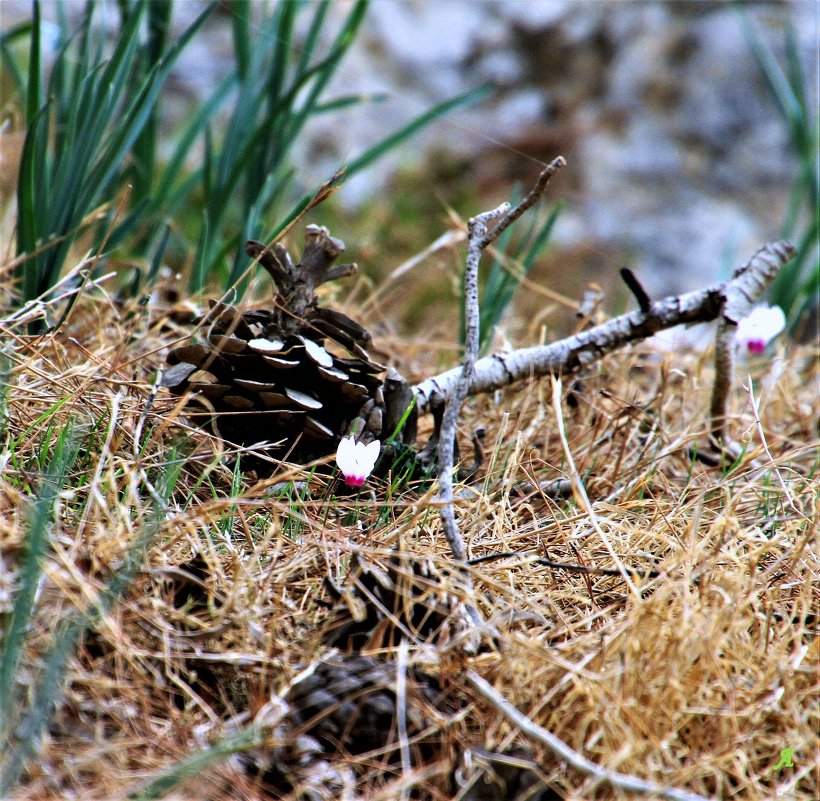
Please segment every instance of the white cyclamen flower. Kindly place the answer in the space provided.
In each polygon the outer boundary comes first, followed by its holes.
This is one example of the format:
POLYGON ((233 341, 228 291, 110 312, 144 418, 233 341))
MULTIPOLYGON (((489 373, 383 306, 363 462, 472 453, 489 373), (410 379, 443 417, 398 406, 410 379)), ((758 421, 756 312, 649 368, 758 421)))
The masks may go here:
POLYGON ((786 323, 784 312, 779 306, 758 305, 753 308, 748 316, 739 322, 736 332, 736 337, 742 352, 752 354, 762 354, 771 340, 784 330, 786 323))
POLYGON ((373 469, 379 455, 381 442, 376 439, 366 445, 361 442, 356 442, 352 435, 341 440, 336 453, 336 462, 344 476, 346 485, 353 488, 361 487, 373 469))

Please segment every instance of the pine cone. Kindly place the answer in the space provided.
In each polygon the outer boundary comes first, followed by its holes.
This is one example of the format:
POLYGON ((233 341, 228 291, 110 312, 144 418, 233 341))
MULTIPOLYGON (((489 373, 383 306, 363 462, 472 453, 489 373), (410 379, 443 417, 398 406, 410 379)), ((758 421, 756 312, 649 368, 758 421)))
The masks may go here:
POLYGON ((453 792, 460 790, 457 797, 463 801, 559 801, 563 796, 558 794, 552 787, 544 783, 538 775, 539 767, 528 750, 518 747, 514 747, 505 752, 491 752, 481 748, 474 749, 470 756, 470 766, 461 754, 464 763, 454 774, 453 792), (468 788, 464 790, 464 784, 469 784, 468 788), (479 770, 480 776, 473 775, 479 770))
MULTIPOLYGON (((350 754, 356 755, 383 748, 397 742, 395 721, 396 709, 396 664, 359 654, 345 654, 325 658, 317 665, 316 669, 292 687, 285 697, 299 731, 317 739, 328 753, 338 752, 340 746, 350 754)), ((442 700, 437 681, 432 676, 410 669, 407 676, 407 734, 412 737, 430 724, 429 714, 442 700)))
MULTIPOLYGON (((348 757, 377 752, 388 765, 399 761, 399 737, 397 724, 396 665, 370 656, 337 654, 324 658, 294 684, 277 704, 284 714, 275 732, 274 746, 249 752, 243 761, 247 771, 256 775, 274 794, 291 791, 296 798, 339 798, 339 792, 329 793, 328 775, 332 780, 329 784, 338 785, 340 766, 353 765, 348 757), (308 790, 319 786, 324 788, 313 794, 308 790)), ((406 675, 405 713, 406 733, 413 743, 410 747, 412 763, 418 766, 438 757, 441 747, 435 736, 418 737, 423 731, 433 728, 440 711, 448 707, 436 681, 432 676, 410 668, 406 675)), ((366 761, 366 769, 372 772, 373 758, 366 761)), ((268 713, 263 709, 258 716, 264 718, 268 713)))
MULTIPOLYGON (((272 309, 243 312, 227 304, 211 300, 211 310, 202 320, 197 338, 170 351, 162 385, 176 395, 191 392, 190 416, 203 427, 214 426, 220 437, 243 447, 269 442, 264 454, 303 463, 332 454, 340 440, 359 419, 366 439, 392 435, 384 424, 399 419, 407 407, 407 383, 392 369, 384 382, 381 376, 387 368, 372 359, 366 349, 372 337, 362 326, 340 312, 319 306, 314 292, 321 283, 354 274, 356 264, 332 265, 345 247, 324 228, 313 225, 306 228, 305 247, 301 261, 296 266, 285 248, 278 243, 269 248, 249 240, 245 250, 269 272, 279 289, 272 309)), ((405 426, 405 442, 415 441, 415 420, 405 426)))

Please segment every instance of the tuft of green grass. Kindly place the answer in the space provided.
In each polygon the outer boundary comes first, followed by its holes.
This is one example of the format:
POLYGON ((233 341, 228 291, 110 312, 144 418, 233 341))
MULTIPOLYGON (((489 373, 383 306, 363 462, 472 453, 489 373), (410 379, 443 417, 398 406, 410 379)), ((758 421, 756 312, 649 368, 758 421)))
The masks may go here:
MULTIPOLYGON (((56 284, 74 242, 88 229, 101 234, 100 220, 108 221, 115 199, 127 178, 126 160, 138 142, 145 158, 146 143, 140 137, 147 124, 157 125, 153 114, 163 85, 173 65, 213 9, 207 8, 171 47, 157 41, 156 63, 135 72, 135 64, 144 62, 140 32, 148 0, 125 4, 121 30, 110 55, 105 55, 102 34, 92 25, 96 4, 89 4, 80 30, 71 33, 64 18, 60 26, 57 54, 49 79, 45 79, 41 44, 43 32, 39 1, 35 0, 30 35, 29 60, 25 93, 26 132, 18 179, 17 255, 26 257, 16 269, 23 302, 43 295, 56 284)), ((117 239, 122 239, 137 223, 139 215, 132 213, 116 227, 117 239)))
POLYGON ((0 797, 5 797, 19 782, 37 753, 43 735, 58 705, 65 681, 68 664, 84 635, 95 626, 123 595, 144 563, 146 553, 165 518, 167 503, 175 489, 183 461, 171 452, 171 468, 157 472, 135 535, 118 567, 109 578, 87 610, 72 612, 58 620, 53 638, 40 659, 40 667, 24 692, 21 672, 22 660, 36 613, 38 596, 44 580, 44 565, 49 556, 50 544, 60 523, 55 516, 63 498, 76 498, 87 471, 77 470, 82 454, 95 449, 79 425, 70 423, 57 429, 47 427, 36 456, 43 461, 48 453, 48 463, 35 490, 31 514, 26 530, 18 580, 8 624, 4 627, 0 668, 0 797))
POLYGON ((175 42, 168 35, 174 0, 119 2, 120 26, 113 46, 108 47, 96 19, 97 4, 89 3, 77 30, 72 30, 61 6, 56 60, 47 78, 42 49, 43 29, 40 2, 35 0, 31 22, 0 35, 0 58, 24 110, 26 130, 17 186, 18 213, 16 234, 18 295, 21 303, 45 296, 57 282, 77 242, 92 240, 92 253, 103 258, 121 247, 141 266, 122 290, 138 293, 155 279, 166 252, 183 261, 190 259, 189 290, 199 292, 208 284, 237 287, 240 297, 248 285, 246 272, 251 262, 241 245, 249 238, 271 240, 346 181, 436 119, 463 104, 476 102, 490 91, 486 86, 436 105, 349 162, 318 191, 295 198, 297 167, 292 149, 312 117, 359 104, 385 100, 380 94, 325 97, 328 85, 358 36, 369 0, 355 0, 334 35, 330 30, 330 1, 278 3, 254 9, 249 0, 238 0, 227 7, 234 42, 234 65, 174 137, 175 147, 167 162, 160 157, 160 133, 167 112, 163 86, 176 60, 199 32, 217 4, 211 3, 175 42), (19 45, 28 37, 27 69, 18 60, 19 45), (202 143, 202 159, 192 166, 196 144, 202 143), (221 115, 229 98, 234 103, 225 123, 221 115))
POLYGON ((238 732, 224 737, 207 748, 200 749, 171 765, 137 789, 130 792, 127 797, 131 801, 152 801, 163 798, 182 783, 199 775, 208 768, 219 764, 234 754, 262 746, 267 736, 265 730, 257 726, 251 726, 238 732))
POLYGON ((50 462, 39 483, 37 494, 33 504, 25 538, 24 551, 11 614, 2 636, 2 656, 0 660, 0 733, 7 737, 9 732, 11 715, 15 705, 17 691, 16 684, 17 669, 24 645, 26 633, 34 611, 37 589, 41 579, 44 560, 48 549, 55 503, 66 482, 68 474, 79 453, 79 444, 76 440, 73 427, 69 425, 63 428, 51 450, 50 462))
MULTIPOLYGON (((22 709, 23 699, 18 674, 21 658, 26 645, 27 633, 34 615, 38 591, 43 578, 43 568, 49 547, 56 504, 79 453, 80 445, 73 426, 69 424, 60 431, 53 445, 49 431, 44 439, 41 450, 51 450, 50 461, 40 480, 28 523, 12 610, 2 636, 2 656, 0 660, 0 742, 3 756, 0 772, 0 796, 4 796, 15 784, 27 761, 34 752, 43 726, 43 705, 37 701, 27 710, 22 709)), ((52 672, 50 664, 45 670, 46 675, 52 672)))

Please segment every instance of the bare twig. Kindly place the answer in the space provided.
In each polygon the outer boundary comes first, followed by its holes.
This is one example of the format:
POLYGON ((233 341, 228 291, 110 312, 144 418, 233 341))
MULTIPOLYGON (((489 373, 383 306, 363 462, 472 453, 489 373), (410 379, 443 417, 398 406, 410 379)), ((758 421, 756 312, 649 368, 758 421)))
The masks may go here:
MULTIPOLYGON (((453 556, 458 562, 465 563, 467 555, 465 546, 458 529, 453 508, 453 466, 457 423, 463 401, 467 395, 473 380, 479 345, 478 267, 482 252, 490 244, 511 224, 536 202, 543 192, 550 178, 566 162, 559 156, 544 169, 531 192, 512 210, 507 202, 493 210, 478 215, 469 221, 467 254, 465 265, 465 301, 466 335, 464 361, 449 397, 442 424, 438 450, 438 462, 441 506, 441 513, 445 534, 453 556), (499 222, 491 229, 489 224, 500 218, 499 222)), ((479 622, 478 613, 471 609, 471 617, 479 622)))
MULTIPOLYGON (((537 553, 508 551, 506 552, 491 553, 481 557, 477 557, 469 560, 469 565, 474 566, 509 559, 519 560, 514 563, 516 567, 522 564, 533 564, 555 570, 562 570, 577 573, 621 578, 623 574, 620 570, 611 568, 601 568, 575 563, 560 562, 539 556, 537 553)), ((624 569, 640 577, 647 579, 657 578, 664 574, 659 570, 639 568, 624 566, 624 569)))
POLYGON ((438 447, 438 460, 440 495, 443 504, 441 511, 445 533, 454 558, 463 563, 466 559, 466 549, 458 530, 452 505, 453 487, 454 448, 457 423, 463 401, 466 396, 473 376, 478 349, 479 314, 478 305, 478 265, 483 248, 488 244, 488 223, 507 213, 510 205, 505 203, 494 210, 478 215, 470 220, 465 276, 466 335, 464 360, 456 386, 445 408, 438 447))
POLYGON ((513 223, 538 201, 543 194, 550 179, 561 168, 567 165, 564 157, 558 156, 541 172, 533 188, 523 200, 502 219, 492 230, 486 231, 478 244, 480 249, 484 249, 493 242, 513 223))
MULTIPOLYGON (((784 240, 763 247, 730 281, 719 283, 697 291, 653 301, 648 312, 637 310, 549 345, 524 348, 505 354, 496 354, 477 360, 467 395, 494 391, 524 378, 561 372, 566 377, 627 344, 645 339, 660 331, 680 325, 712 321, 722 314, 730 315, 735 324, 742 318, 780 268, 790 260, 795 252, 793 246, 784 240), (737 317, 737 309, 745 311, 737 317)), ((414 387, 419 413, 427 413, 430 395, 436 391, 446 399, 451 397, 463 370, 460 366, 427 379, 414 387)))
POLYGON ((670 799, 674 801, 708 801, 704 796, 679 789, 666 787, 632 776, 607 769, 591 761, 573 749, 552 733, 534 722, 511 704, 483 678, 473 671, 467 671, 465 677, 469 685, 487 702, 526 735, 544 745, 578 771, 591 776, 621 790, 650 795, 656 798, 670 799))

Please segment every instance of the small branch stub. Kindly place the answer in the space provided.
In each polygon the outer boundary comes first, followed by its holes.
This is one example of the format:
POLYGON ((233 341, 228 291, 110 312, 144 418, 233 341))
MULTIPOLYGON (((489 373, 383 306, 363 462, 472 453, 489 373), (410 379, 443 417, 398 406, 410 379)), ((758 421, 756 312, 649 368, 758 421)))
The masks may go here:
POLYGON ((651 310, 651 300, 648 294, 640 282, 631 269, 625 267, 620 270, 620 274, 624 282, 630 290, 635 298, 641 311, 648 314, 651 310))

